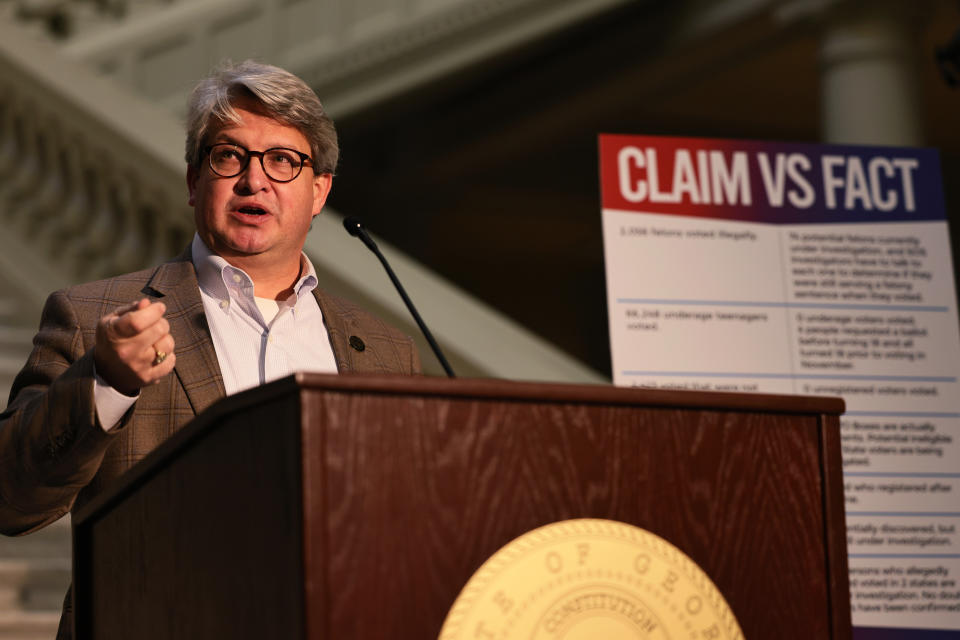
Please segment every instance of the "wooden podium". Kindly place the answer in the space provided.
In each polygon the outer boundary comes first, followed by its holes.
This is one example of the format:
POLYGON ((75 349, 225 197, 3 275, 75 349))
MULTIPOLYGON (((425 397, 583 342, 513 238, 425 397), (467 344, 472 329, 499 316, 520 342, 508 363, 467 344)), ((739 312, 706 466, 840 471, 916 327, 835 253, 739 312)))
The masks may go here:
POLYGON ((74 517, 74 598, 77 639, 310 639, 435 638, 460 589, 483 562, 512 539, 547 523, 583 517, 617 520, 647 529, 679 547, 707 573, 729 603, 747 640, 851 638, 838 416, 844 409, 840 399, 664 391, 476 380, 311 375, 301 374, 221 401, 161 446, 122 479, 122 487, 100 497, 74 517))

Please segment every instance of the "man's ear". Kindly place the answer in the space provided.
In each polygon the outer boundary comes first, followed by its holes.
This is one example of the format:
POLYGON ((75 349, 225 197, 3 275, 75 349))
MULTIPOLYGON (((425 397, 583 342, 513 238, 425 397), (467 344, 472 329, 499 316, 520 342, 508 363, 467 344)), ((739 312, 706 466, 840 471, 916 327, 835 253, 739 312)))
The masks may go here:
POLYGON ((319 215, 326 201, 332 186, 332 174, 325 173, 314 176, 313 181, 313 216, 319 215))
POLYGON ((186 178, 189 196, 188 203, 191 206, 195 206, 196 202, 195 196, 196 192, 196 184, 198 177, 198 173, 192 164, 187 165, 186 178))

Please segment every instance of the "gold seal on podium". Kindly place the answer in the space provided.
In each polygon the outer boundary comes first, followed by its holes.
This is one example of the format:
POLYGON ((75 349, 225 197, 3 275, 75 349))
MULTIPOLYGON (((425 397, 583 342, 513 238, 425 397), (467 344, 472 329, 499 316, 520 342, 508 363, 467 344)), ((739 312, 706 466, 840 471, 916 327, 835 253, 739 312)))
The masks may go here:
POLYGON ((617 640, 624 639, 677 640, 742 640, 743 636, 732 611, 709 577, 686 555, 664 539, 632 525, 609 520, 579 519, 548 524, 525 534, 507 544, 483 564, 466 584, 447 616, 438 640, 530 640, 617 640))

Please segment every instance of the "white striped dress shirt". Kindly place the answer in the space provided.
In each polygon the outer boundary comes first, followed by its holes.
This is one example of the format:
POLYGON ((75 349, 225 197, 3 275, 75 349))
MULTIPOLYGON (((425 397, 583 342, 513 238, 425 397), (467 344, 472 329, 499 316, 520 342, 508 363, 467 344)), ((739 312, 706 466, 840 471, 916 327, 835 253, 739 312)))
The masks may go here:
MULTIPOLYGON (((255 298, 253 281, 244 271, 228 264, 224 258, 210 252, 196 234, 191 247, 205 313, 223 378, 225 389, 228 395, 301 371, 337 373, 337 366, 319 305, 312 293, 318 282, 313 264, 301 253, 302 275, 293 287, 294 293, 286 300, 280 301, 275 317, 265 318, 255 298)), ((271 305, 267 303, 262 306, 267 310, 271 305)))

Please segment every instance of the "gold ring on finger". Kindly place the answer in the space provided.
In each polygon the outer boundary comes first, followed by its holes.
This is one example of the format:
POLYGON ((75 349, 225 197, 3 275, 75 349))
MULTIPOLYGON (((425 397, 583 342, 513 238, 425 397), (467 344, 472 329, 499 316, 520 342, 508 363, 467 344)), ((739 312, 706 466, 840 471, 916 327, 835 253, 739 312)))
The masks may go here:
POLYGON ((156 366, 162 363, 166 359, 168 354, 166 352, 158 350, 155 347, 156 356, 153 362, 153 365, 156 366))

